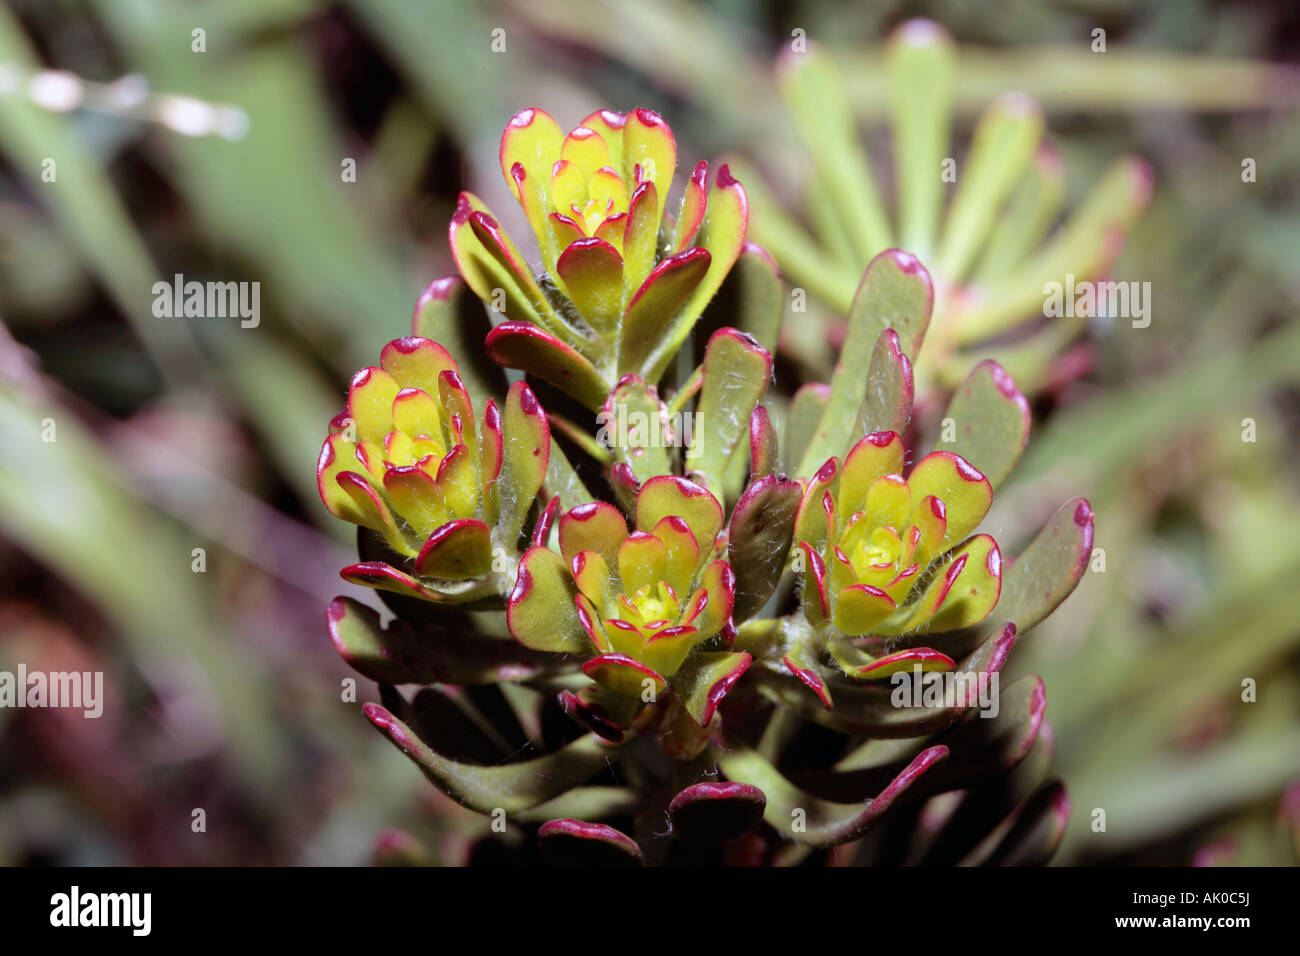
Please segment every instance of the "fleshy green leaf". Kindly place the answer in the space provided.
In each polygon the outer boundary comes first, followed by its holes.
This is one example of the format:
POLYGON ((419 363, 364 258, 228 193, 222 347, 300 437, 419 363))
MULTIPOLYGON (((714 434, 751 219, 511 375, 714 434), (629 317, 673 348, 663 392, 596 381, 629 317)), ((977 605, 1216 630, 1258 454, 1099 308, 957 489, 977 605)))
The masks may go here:
POLYGON ((1004 94, 992 104, 976 125, 971 146, 949 214, 936 261, 939 273, 949 281, 957 282, 965 278, 1001 207, 1031 161, 1043 131, 1043 115, 1037 104, 1023 93, 1004 94))
POLYGON ((897 186, 900 242, 902 246, 925 260, 933 247, 944 199, 944 182, 940 172, 944 159, 949 156, 948 147, 955 56, 951 39, 942 28, 930 21, 912 19, 895 30, 887 41, 884 61, 893 138, 894 167, 897 186))
POLYGON ((666 411, 655 390, 639 377, 629 375, 624 377, 610 394, 600 414, 600 436, 613 451, 617 459, 626 463, 639 481, 670 472, 669 452, 674 436, 665 434, 666 411))
POLYGON ((1092 552, 1094 517, 1087 499, 1075 498, 1065 503, 1047 523, 1031 543, 1006 569, 998 617, 1014 621, 1022 634, 1042 620, 1070 595, 1087 569, 1092 552))
POLYGON ((568 245, 560 255, 556 267, 557 272, 564 282, 569 295, 581 315, 596 332, 608 338, 617 331, 622 304, 623 282, 623 259, 617 250, 607 242, 595 237, 580 239, 568 245))
POLYGON ((698 652, 692 655, 673 677, 671 682, 675 692, 680 695, 690 716, 701 726, 707 726, 711 721, 716 709, 732 686, 750 666, 752 659, 749 653, 719 652, 698 652))
POLYGON ((474 601, 484 597, 484 588, 476 582, 454 582, 458 587, 440 586, 436 589, 427 586, 412 576, 385 562, 379 561, 366 561, 347 566, 340 571, 340 576, 348 582, 438 604, 456 604, 474 601))
POLYGON ((946 550, 962 540, 976 528, 988 512, 992 499, 992 488, 987 478, 959 456, 947 451, 934 451, 925 456, 913 468, 907 478, 913 501, 920 502, 929 494, 943 502, 945 507, 946 529, 940 550, 946 550))
POLYGON ((590 640, 578 617, 574 602, 577 590, 570 570, 562 557, 545 547, 533 547, 526 552, 520 562, 517 579, 507 604, 507 624, 512 635, 525 646, 541 651, 589 654, 592 650, 590 640))
POLYGON ((564 133, 546 110, 531 108, 515 113, 503 132, 499 152, 502 171, 508 185, 523 209, 541 245, 548 268, 554 266, 559 253, 546 220, 547 211, 550 207, 550 183, 552 168, 564 140, 564 133))
POLYGON ((627 721, 616 720, 607 709, 595 699, 598 695, 606 698, 603 687, 595 686, 578 693, 567 690, 561 692, 557 698, 565 714, 585 729, 612 743, 620 743, 623 739, 627 721))
POLYGON ((772 357, 753 337, 735 329, 725 328, 718 331, 710 338, 705 352, 702 383, 696 411, 696 424, 694 439, 686 452, 686 471, 716 497, 723 498, 723 483, 729 461, 746 434, 751 414, 766 389, 772 370, 772 357))
POLYGON ((512 550, 546 476, 551 442, 549 427, 545 414, 533 393, 524 382, 515 382, 507 396, 503 417, 503 455, 501 472, 495 484, 499 515, 494 533, 497 542, 512 550))
POLYGON ((486 351, 495 362, 507 368, 515 368, 533 374, 559 388, 593 410, 600 408, 607 394, 607 385, 590 361, 579 352, 537 326, 524 322, 505 322, 495 327, 485 340, 486 351))
POLYGON ((920 634, 957 630, 979 624, 991 613, 1000 596, 1002 567, 1000 552, 993 538, 985 533, 974 537, 949 553, 934 570, 932 579, 920 598, 905 611, 902 619, 891 620, 881 633, 896 633, 905 632, 920 634))
POLYGON ((801 499, 801 488, 798 482, 767 475, 753 482, 734 507, 729 526, 728 543, 728 560, 735 574, 735 602, 732 619, 738 624, 758 613, 774 592, 782 574, 791 544, 795 515, 801 499))
POLYGON ((444 524, 429 536, 416 559, 416 572, 422 576, 448 580, 467 580, 487 574, 492 570, 492 546, 490 529, 483 522, 472 519, 461 519, 444 524))
POLYGON ((559 523, 559 544, 564 558, 570 561, 580 552, 590 550, 600 554, 609 569, 617 567, 619 548, 628 535, 626 519, 615 507, 605 502, 591 502, 574 508, 561 516, 559 523))
POLYGON ((750 444, 750 475, 755 478, 775 474, 781 470, 781 462, 777 435, 766 408, 758 404, 751 413, 749 434, 750 444))
POLYGON ((692 245, 704 218, 707 196, 707 162, 702 160, 696 164, 685 185, 668 252, 674 254, 684 250, 692 245))
POLYGON ((630 698, 643 698, 646 690, 651 690, 651 699, 656 699, 666 686, 666 681, 660 674, 643 664, 625 655, 614 653, 594 657, 585 662, 582 669, 586 676, 619 695, 630 698))
POLYGON ((867 389, 858 411, 855 435, 886 431, 904 434, 911 417, 914 394, 914 378, 911 364, 901 349, 896 333, 892 330, 887 330, 881 334, 873 350, 866 377, 867 389))
POLYGON ((992 359, 978 364, 953 395, 944 416, 946 426, 950 419, 954 436, 952 441, 939 440, 935 447, 955 452, 984 474, 994 491, 1010 475, 1027 445, 1031 424, 1029 403, 1002 367, 992 359))
POLYGON ((723 524, 723 509, 717 499, 701 486, 687 479, 672 475, 661 475, 651 478, 642 484, 636 500, 636 526, 639 531, 650 532, 663 518, 674 516, 683 518, 696 538, 702 553, 708 555, 723 524))
MULTIPOLYGON (((630 196, 628 216, 623 239, 624 277, 624 300, 629 303, 646 282, 655 265, 655 258, 658 247, 658 221, 660 201, 654 182, 646 181, 634 188, 630 196)), ((636 366, 620 366, 620 370, 627 371, 636 366)), ((681 294, 684 301, 688 289, 681 294)), ((643 322, 647 317, 641 316, 643 322)))
POLYGON ((906 453, 901 437, 897 432, 890 430, 869 433, 854 444, 845 457, 841 470, 836 501, 841 519, 844 523, 854 514, 865 509, 869 491, 882 476, 902 474, 906 453))
POLYGON ((764 820, 780 833, 796 841, 816 846, 835 846, 860 838, 915 785, 948 757, 948 748, 943 746, 930 747, 919 754, 873 798, 861 803, 849 804, 835 803, 809 794, 790 782, 758 752, 742 745, 734 745, 718 755, 719 766, 729 779, 748 783, 763 791, 767 799, 764 820))
POLYGON ((869 260, 892 242, 890 226, 872 175, 870 165, 857 133, 846 92, 848 88, 829 54, 810 46, 806 51, 786 55, 781 62, 779 80, 782 96, 815 165, 817 177, 825 183, 829 193, 838 199, 845 228, 852 240, 858 263, 869 260))
MULTIPOLYGON (((692 248, 663 260, 652 271, 630 301, 623 322, 619 347, 618 369, 624 374, 640 372, 658 343, 663 339, 674 320, 692 293, 704 279, 711 267, 711 255, 706 249, 692 248)), ((658 382, 658 376, 647 376, 651 383, 658 382)))
POLYGON ((379 704, 367 703, 363 708, 366 717, 396 746, 421 769, 436 786, 463 805, 482 813, 490 813, 499 808, 509 813, 527 809, 554 798, 606 768, 605 749, 594 736, 587 735, 548 755, 524 762, 486 766, 468 764, 449 759, 436 752, 417 736, 409 726, 379 704))
POLYGON ((917 259, 897 250, 887 250, 872 260, 864 273, 848 317, 848 330, 831 385, 831 394, 811 446, 802 459, 799 474, 808 474, 831 455, 839 453, 850 443, 856 413, 867 396, 868 380, 863 374, 882 332, 892 328, 898 335, 899 347, 904 355, 914 356, 928 325, 933 304, 933 288, 929 275, 917 259))
POLYGON ((827 710, 833 709, 833 699, 822 672, 822 667, 810 639, 803 639, 794 641, 781 661, 789 672, 815 694, 827 710))
POLYGON ((545 297, 522 256, 483 202, 471 193, 462 191, 449 230, 451 248, 460 274, 478 297, 485 303, 497 303, 497 289, 503 293, 502 309, 510 319, 538 324, 554 334, 576 339, 576 335, 558 316, 545 297))
POLYGON ((748 222, 748 206, 743 186, 732 177, 728 168, 724 163, 719 169, 709 194, 705 218, 700 230, 697 246, 707 251, 711 257, 706 272, 643 364, 642 371, 648 381, 657 382, 674 359, 703 311, 718 290, 742 250, 748 222))

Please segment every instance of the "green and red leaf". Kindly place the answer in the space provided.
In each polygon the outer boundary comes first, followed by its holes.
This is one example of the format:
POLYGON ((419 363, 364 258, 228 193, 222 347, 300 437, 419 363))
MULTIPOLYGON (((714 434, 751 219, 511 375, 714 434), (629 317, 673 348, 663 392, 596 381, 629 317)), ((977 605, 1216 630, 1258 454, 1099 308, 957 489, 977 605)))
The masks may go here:
POLYGON ((539 846, 543 857, 549 866, 603 867, 608 866, 640 866, 644 864, 643 854, 636 842, 613 827, 598 823, 590 823, 574 819, 556 819, 543 824, 538 833, 539 846))
POLYGON ((771 377, 773 365, 772 356, 751 335, 732 328, 722 328, 709 338, 704 357, 702 383, 696 410, 696 438, 686 450, 686 470, 717 497, 723 497, 723 482, 732 456, 744 437, 746 426, 771 377))
POLYGON ((545 547, 533 547, 526 552, 520 562, 517 579, 507 603, 507 625, 511 633, 519 642, 532 649, 557 653, 590 653, 590 639, 578 616, 574 601, 577 589, 569 567, 561 556, 545 547))
POLYGON ((672 682, 673 688, 682 698, 688 713, 701 726, 708 726, 717 708, 731 688, 740 678, 752 663, 751 655, 744 652, 717 652, 698 652, 692 655, 673 677, 672 682))
POLYGON ((638 530, 650 531, 665 517, 678 516, 684 519, 694 535, 703 554, 709 554, 723 525, 723 509, 718 500, 703 487, 687 479, 672 475, 658 475, 644 482, 640 487, 636 500, 636 526, 638 530))
POLYGON ((1003 368, 993 359, 979 362, 953 394, 943 419, 952 423, 954 437, 952 441, 939 440, 935 447, 956 453, 984 474, 994 490, 1010 475, 1027 445, 1031 424, 1029 403, 1003 368))
POLYGON ((729 525, 728 542, 728 561, 735 574, 735 606, 733 612, 735 622, 740 623, 758 613, 775 591, 784 569, 791 545, 795 518, 802 497, 799 482, 768 474, 751 483, 734 507, 729 525))
POLYGON ((560 339, 534 324, 510 321, 496 326, 485 339, 485 347, 490 357, 502 367, 518 369, 533 374, 559 388, 593 410, 598 410, 604 402, 607 392, 607 385, 590 360, 560 339))
POLYGON ((946 529, 940 550, 946 549, 961 541, 977 527, 987 513, 992 501, 992 486, 987 478, 963 458, 951 452, 937 451, 930 453, 915 465, 907 477, 913 500, 920 503, 926 495, 932 495, 943 502, 945 509, 946 529))
POLYGON ((491 532, 487 525, 475 519, 460 519, 443 524, 428 537, 415 562, 416 571, 420 576, 448 580, 465 580, 485 575, 492 570, 492 553, 491 532))

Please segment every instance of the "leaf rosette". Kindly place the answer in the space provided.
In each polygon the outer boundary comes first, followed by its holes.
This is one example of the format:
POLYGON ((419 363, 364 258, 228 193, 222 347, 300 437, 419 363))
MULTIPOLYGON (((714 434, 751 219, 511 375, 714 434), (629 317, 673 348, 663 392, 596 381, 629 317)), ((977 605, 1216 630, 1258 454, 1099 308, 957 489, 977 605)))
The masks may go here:
POLYGON ((550 447, 549 425, 539 404, 525 382, 510 387, 502 410, 489 398, 479 421, 455 360, 437 342, 412 335, 389 343, 382 351, 379 366, 363 368, 353 378, 344 410, 333 420, 317 465, 318 489, 326 508, 338 517, 376 533, 403 567, 382 561, 366 561, 343 569, 344 579, 436 602, 468 601, 502 590, 493 572, 495 558, 504 554, 513 568, 519 536, 545 477, 550 447))

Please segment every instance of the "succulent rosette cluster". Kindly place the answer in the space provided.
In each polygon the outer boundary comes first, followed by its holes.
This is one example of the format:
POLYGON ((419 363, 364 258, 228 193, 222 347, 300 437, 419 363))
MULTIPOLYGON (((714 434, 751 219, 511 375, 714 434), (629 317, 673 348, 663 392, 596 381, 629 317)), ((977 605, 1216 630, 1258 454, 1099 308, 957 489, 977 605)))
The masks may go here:
POLYGON ((854 653, 847 639, 865 636, 915 635, 977 625, 993 611, 1001 588, 1001 554, 995 541, 988 533, 967 537, 981 521, 991 504, 992 490, 988 479, 958 454, 934 450, 903 475, 905 453, 902 438, 892 431, 865 435, 841 461, 832 457, 809 482, 796 520, 795 539, 806 560, 801 611, 810 622, 828 629, 831 653, 852 674, 882 677, 918 662, 930 667, 952 668, 954 662, 944 655, 904 652, 875 659, 854 653))
MULTIPOLYGON (((387 345, 377 367, 359 372, 319 459, 320 493, 331 513, 359 525, 362 557, 343 577, 380 588, 397 617, 384 626, 375 611, 344 597, 330 605, 329 632, 342 657, 381 688, 365 714, 436 786, 475 811, 506 815, 551 862, 790 862, 872 852, 860 838, 870 829, 900 828, 880 845, 910 846, 915 815, 893 810, 955 792, 911 855, 922 862, 1044 862, 1060 839, 1069 800, 1049 775, 1051 747, 1042 682, 1029 676, 1001 690, 992 720, 975 713, 1018 639, 1074 590, 1091 549, 1092 513, 1082 498, 1066 504, 1011 562, 981 524, 1029 439, 1029 404, 998 362, 980 362, 954 391, 945 414, 953 429, 935 437, 913 419, 913 364, 930 324, 935 288, 918 258, 891 248, 871 259, 858 285, 832 380, 770 390, 786 291, 771 255, 746 240, 746 193, 723 168, 706 194, 706 166, 696 166, 674 215, 663 209, 676 162, 676 143, 661 117, 645 110, 594 113, 568 134, 536 108, 511 119, 501 143, 502 168, 536 235, 541 267, 534 272, 480 201, 464 193, 450 229, 459 275, 435 281, 417 305, 412 336, 387 345), (964 672, 971 688, 957 699, 897 703, 888 679, 899 673, 964 672), (832 737, 836 762, 811 770, 797 758, 809 732, 832 737), (588 424, 542 405, 600 413, 588 424), (509 387, 503 367, 525 373, 509 387)), ((385 836, 384 859, 420 859, 418 834, 385 836)))
POLYGON ((510 388, 503 413, 490 398, 479 420, 455 360, 439 343, 412 335, 389 343, 381 352, 380 365, 360 370, 353 378, 344 410, 333 421, 316 466, 320 498, 332 514, 379 535, 401 566, 382 560, 360 562, 343 570, 344 579, 434 602, 464 602, 499 592, 492 579, 495 547, 512 553, 546 471, 550 447, 549 426, 531 390, 521 381, 510 388))
POLYGON ((647 480, 636 495, 632 530, 615 506, 598 501, 576 507, 558 519, 559 554, 542 545, 531 549, 524 556, 506 614, 511 632, 524 645, 539 650, 570 652, 586 658, 581 669, 600 691, 565 697, 568 708, 599 733, 617 738, 643 704, 656 701, 671 682, 693 720, 707 726, 720 699, 751 662, 748 654, 729 652, 736 580, 726 559, 712 559, 723 522, 723 506, 704 488, 678 475, 662 475, 647 480), (692 653, 706 647, 718 648, 709 652, 692 653))
POLYGON ((536 278, 518 248, 480 199, 469 192, 462 193, 450 229, 451 246, 460 272, 475 294, 507 317, 485 339, 488 352, 501 366, 520 369, 556 385, 593 409, 601 408, 611 388, 626 374, 657 381, 742 251, 748 208, 743 188, 722 165, 709 189, 707 162, 699 162, 688 177, 675 216, 665 210, 678 159, 672 130, 656 112, 640 108, 627 113, 604 110, 592 113, 566 135, 546 111, 534 108, 516 113, 507 126, 500 145, 501 170, 533 230, 543 269, 536 278))

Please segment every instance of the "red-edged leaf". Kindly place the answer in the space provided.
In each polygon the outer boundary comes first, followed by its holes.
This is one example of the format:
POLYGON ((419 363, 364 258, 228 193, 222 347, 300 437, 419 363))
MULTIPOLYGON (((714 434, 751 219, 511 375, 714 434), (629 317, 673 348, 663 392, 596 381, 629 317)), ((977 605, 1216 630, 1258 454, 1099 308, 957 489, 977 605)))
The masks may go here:
POLYGON ((712 719, 716 709, 731 688, 751 665, 753 659, 749 653, 724 651, 720 652, 698 652, 692 655, 673 677, 672 682, 674 689, 682 698, 688 713, 700 726, 707 726, 712 719))
POLYGON ((754 408, 750 418, 750 473, 754 478, 775 474, 781 470, 778 438, 767 410, 762 404, 754 408))
MULTIPOLYGON (((706 249, 693 248, 665 259, 656 266, 630 300, 624 317, 619 348, 619 373, 641 373, 647 358, 663 339, 665 333, 685 303, 711 268, 711 255, 706 249)), ((659 375, 646 375, 647 382, 658 382, 659 375)))
POLYGON ((546 822, 537 833, 542 854, 548 865, 589 867, 598 866, 641 866, 644 862, 642 853, 636 842, 613 827, 571 819, 559 819, 546 822))
POLYGON ((492 359, 500 365, 534 374, 564 391, 593 410, 598 410, 604 402, 608 389, 606 383, 589 360, 564 342, 535 325, 525 322, 504 322, 491 331, 485 341, 485 346, 492 359))
POLYGON ((759 788, 743 783, 723 781, 698 783, 679 792, 669 804, 669 813, 674 836, 687 842, 705 844, 723 844, 744 835, 761 822, 766 802, 763 792, 759 788))
POLYGON ((795 515, 800 502, 801 490, 798 482, 767 474, 753 482, 742 495, 733 510, 728 532, 728 560, 735 574, 736 593, 733 617, 737 624, 758 613, 774 592, 783 572, 791 544, 795 515))
POLYGON ((625 655, 614 653, 593 657, 584 663, 582 669, 585 675, 605 687, 625 697, 642 699, 647 702, 653 702, 667 685, 665 678, 649 667, 625 655))
POLYGON ((612 335, 618 328, 623 292, 623 259, 617 249, 603 239, 592 237, 580 239, 570 245, 560 254, 556 268, 565 285, 571 299, 581 315, 593 329, 603 336, 612 335))
POLYGON ((492 569, 492 550, 490 529, 483 522, 472 519, 460 519, 446 524, 434 531, 426 541, 416 560, 416 572, 422 576, 450 580, 464 580, 487 574, 492 569))
POLYGON ((523 644, 534 649, 559 653, 585 653, 589 651, 589 639, 578 617, 573 600, 577 591, 569 568, 561 556, 544 547, 533 547, 526 552, 520 562, 516 582, 507 602, 507 624, 512 635, 523 644))

